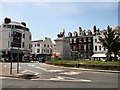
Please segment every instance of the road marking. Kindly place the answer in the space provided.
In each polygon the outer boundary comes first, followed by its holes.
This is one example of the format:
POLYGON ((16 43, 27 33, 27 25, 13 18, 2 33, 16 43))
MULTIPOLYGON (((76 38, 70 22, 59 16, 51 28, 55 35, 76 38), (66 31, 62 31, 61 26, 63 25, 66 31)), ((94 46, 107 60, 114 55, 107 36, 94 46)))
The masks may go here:
POLYGON ((69 71, 71 72, 66 72, 60 73, 58 74, 70 75, 76 75, 81 73, 79 72, 69 71))
POLYGON ((50 78, 50 80, 61 80, 66 79, 60 76, 57 76, 57 78, 50 78))
POLYGON ((91 80, 83 79, 73 78, 61 76, 56 76, 56 77, 48 79, 30 79, 33 80, 38 80, 51 81, 63 81, 66 82, 64 81, 71 82, 84 82, 91 83, 93 81, 91 80))
POLYGON ((81 82, 93 82, 91 80, 83 79, 74 78, 61 76, 57 76, 56 78, 50 78, 50 80, 55 80, 64 81, 68 81, 81 82))
POLYGON ((28 64, 28 66, 30 66, 34 67, 36 65, 32 64, 28 64))
POLYGON ((63 70, 47 70, 50 72, 61 72, 65 70, 63 70))
POLYGON ((43 70, 47 72, 60 72, 65 70, 48 70, 44 68, 39 67, 35 67, 35 68, 43 70))

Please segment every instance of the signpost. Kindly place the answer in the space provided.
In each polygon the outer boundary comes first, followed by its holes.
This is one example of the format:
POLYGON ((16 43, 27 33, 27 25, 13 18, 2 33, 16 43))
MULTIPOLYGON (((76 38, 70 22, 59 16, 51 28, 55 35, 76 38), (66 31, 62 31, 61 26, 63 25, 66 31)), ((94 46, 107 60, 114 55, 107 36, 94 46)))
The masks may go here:
POLYGON ((19 73, 19 48, 21 48, 21 39, 22 41, 21 36, 23 35, 19 32, 17 31, 13 31, 11 28, 11 61, 10 70, 10 74, 12 74, 12 69, 13 55, 13 47, 17 47, 18 49, 17 54, 18 52, 17 57, 17 73, 19 73))
POLYGON ((17 64, 17 73, 19 73, 19 47, 18 49, 18 53, 17 64))

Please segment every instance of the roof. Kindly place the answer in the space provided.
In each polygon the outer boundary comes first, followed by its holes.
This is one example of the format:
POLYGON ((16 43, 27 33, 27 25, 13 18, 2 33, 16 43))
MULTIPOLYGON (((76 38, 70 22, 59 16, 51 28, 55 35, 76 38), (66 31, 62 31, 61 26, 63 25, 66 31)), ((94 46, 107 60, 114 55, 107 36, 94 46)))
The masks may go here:
POLYGON ((112 30, 115 31, 120 30, 120 26, 119 25, 117 26, 112 30))
POLYGON ((8 23, 12 25, 16 25, 24 27, 26 27, 19 22, 16 22, 12 21, 14 22, 8 23))

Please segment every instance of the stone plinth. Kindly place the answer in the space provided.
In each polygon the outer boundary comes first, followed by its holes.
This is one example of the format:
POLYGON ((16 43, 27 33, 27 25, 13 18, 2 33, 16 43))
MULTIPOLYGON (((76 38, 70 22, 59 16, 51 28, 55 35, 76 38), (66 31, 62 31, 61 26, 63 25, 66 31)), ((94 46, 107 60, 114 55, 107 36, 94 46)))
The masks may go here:
POLYGON ((71 58, 70 49, 70 45, 69 40, 68 40, 64 37, 60 37, 62 38, 56 38, 58 39, 54 40, 56 43, 56 47, 55 51, 56 53, 60 53, 60 58, 66 60, 72 59, 71 58))

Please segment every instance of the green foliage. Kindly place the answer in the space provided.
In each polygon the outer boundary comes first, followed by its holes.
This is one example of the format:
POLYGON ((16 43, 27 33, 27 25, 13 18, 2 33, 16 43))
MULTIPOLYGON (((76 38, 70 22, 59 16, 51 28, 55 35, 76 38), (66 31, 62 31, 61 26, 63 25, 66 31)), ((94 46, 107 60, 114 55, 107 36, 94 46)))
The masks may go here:
POLYGON ((108 62, 100 61, 94 61, 82 60, 78 61, 72 60, 51 60, 47 62, 50 62, 48 63, 59 64, 82 64, 95 65, 99 65, 112 66, 120 66, 120 61, 106 61, 108 62))
POLYGON ((107 30, 104 34, 104 37, 99 36, 99 40, 100 42, 103 46, 104 47, 107 49, 108 49, 107 55, 108 61, 109 61, 113 60, 111 58, 111 53, 113 52, 115 55, 116 57, 116 51, 117 53, 120 49, 120 45, 119 40, 120 42, 120 36, 115 33, 116 32, 112 30, 112 27, 111 29, 109 25, 107 28, 107 30))

